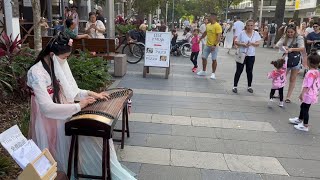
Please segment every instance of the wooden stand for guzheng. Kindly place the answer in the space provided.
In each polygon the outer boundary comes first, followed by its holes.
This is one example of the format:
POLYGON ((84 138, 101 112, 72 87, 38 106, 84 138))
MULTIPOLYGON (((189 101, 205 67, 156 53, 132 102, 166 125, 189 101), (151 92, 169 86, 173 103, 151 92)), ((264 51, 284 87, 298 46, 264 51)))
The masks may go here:
POLYGON ((65 132, 67 136, 72 136, 70 149, 69 154, 68 167, 68 171, 67 173, 69 180, 71 176, 72 161, 74 163, 74 175, 75 179, 82 178, 101 179, 106 180, 111 180, 110 159, 110 148, 109 139, 112 138, 113 131, 121 131, 121 140, 114 139, 114 141, 120 141, 122 150, 124 147, 124 137, 126 132, 128 138, 129 136, 128 106, 127 104, 128 100, 132 97, 133 93, 132 89, 118 88, 110 89, 106 91, 110 96, 109 101, 98 101, 93 104, 88 106, 68 120, 65 125, 65 132), (79 138, 79 137, 77 136, 87 136, 100 137, 103 139, 102 158, 102 176, 79 174, 78 171, 79 138), (116 123, 122 111, 122 129, 118 130, 114 129, 116 123), (74 156, 74 161, 71 160, 74 156))
POLYGON ((27 165, 27 166, 23 171, 18 177, 18 180, 51 180, 56 178, 57 176, 57 164, 55 160, 53 158, 48 149, 44 149, 43 151, 37 158, 27 165), (51 165, 51 166, 45 174, 41 176, 40 175, 37 171, 35 167, 35 163, 43 156, 45 156, 49 161, 51 165))

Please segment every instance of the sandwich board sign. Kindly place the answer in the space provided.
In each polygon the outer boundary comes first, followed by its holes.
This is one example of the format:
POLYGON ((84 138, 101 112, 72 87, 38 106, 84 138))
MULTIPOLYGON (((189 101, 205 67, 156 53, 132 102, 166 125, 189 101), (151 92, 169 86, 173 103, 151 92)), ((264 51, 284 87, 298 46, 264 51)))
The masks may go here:
POLYGON ((166 68, 166 78, 168 78, 169 71, 170 67, 170 55, 171 37, 171 33, 169 32, 147 32, 146 34, 145 55, 145 59, 143 77, 146 77, 146 73, 149 71, 149 67, 153 67, 166 68))

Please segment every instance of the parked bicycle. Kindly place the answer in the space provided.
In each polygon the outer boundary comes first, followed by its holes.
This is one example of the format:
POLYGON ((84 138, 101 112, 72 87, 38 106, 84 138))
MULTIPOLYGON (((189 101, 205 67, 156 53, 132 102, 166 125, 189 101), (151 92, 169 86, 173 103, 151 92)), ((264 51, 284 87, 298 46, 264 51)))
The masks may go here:
POLYGON ((145 47, 144 43, 133 41, 128 42, 127 38, 124 34, 123 36, 117 36, 116 39, 116 52, 119 52, 120 54, 120 48, 122 54, 126 54, 128 58, 127 57, 127 62, 131 64, 135 64, 141 61, 144 56, 145 47), (122 50, 121 48, 122 46, 122 50))

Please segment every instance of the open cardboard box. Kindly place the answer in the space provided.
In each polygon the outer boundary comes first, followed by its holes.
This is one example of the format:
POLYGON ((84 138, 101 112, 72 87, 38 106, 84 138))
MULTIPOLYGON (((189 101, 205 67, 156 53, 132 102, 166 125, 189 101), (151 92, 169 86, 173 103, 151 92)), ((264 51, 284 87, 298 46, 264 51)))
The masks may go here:
POLYGON ((57 163, 53 158, 48 149, 44 149, 40 155, 30 163, 27 166, 19 176, 18 175, 18 180, 53 180, 56 178, 57 174, 57 163), (42 176, 41 177, 35 167, 35 165, 40 158, 42 157, 45 156, 49 161, 51 165, 51 166, 46 173, 42 176))

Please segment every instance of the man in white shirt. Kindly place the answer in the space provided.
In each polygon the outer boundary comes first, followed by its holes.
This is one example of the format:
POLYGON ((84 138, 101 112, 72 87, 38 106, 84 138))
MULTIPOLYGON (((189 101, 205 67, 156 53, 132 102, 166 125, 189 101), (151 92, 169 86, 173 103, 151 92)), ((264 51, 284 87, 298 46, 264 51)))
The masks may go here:
POLYGON ((185 28, 190 26, 190 23, 188 19, 186 19, 183 24, 185 28))
MULTIPOLYGON (((201 34, 199 35, 201 38, 202 34, 206 31, 206 26, 208 23, 208 18, 206 18, 208 17, 204 18, 203 23, 200 27, 199 30, 201 34)), ((202 49, 203 51, 206 42, 206 38, 205 38, 201 40, 202 45, 202 49)))
MULTIPOLYGON (((240 19, 240 17, 236 17, 236 21, 233 26, 234 37, 234 41, 244 29, 245 25, 244 24, 240 19)), ((237 55, 237 50, 236 53, 237 55)))

